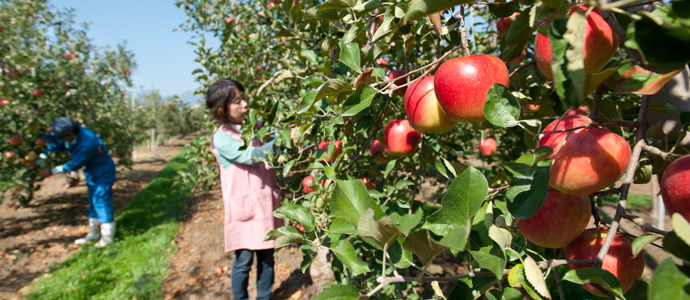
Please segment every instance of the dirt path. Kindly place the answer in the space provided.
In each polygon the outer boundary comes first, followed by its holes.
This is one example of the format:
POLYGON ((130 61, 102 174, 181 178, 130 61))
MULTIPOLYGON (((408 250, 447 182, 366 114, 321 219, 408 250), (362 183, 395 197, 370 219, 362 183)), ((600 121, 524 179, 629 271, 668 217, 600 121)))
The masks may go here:
MULTIPOLYGON (((230 273, 234 258, 234 252, 224 253, 223 220, 223 203, 219 188, 215 188, 210 191, 198 193, 190 200, 190 205, 185 218, 180 227, 180 233, 175 241, 179 249, 172 259, 170 271, 164 289, 166 295, 165 299, 232 299, 230 273)), ((278 251, 275 255, 275 281, 273 299, 280 300, 288 299, 292 300, 309 299, 318 292, 318 286, 314 285, 309 274, 303 274, 299 267, 303 257, 301 251, 298 247, 289 247, 278 251)), ((256 296, 256 260, 250 272, 249 298, 253 300, 256 296)))
MULTIPOLYGON (((11 299, 17 297, 20 290, 39 276, 51 276, 46 273, 52 264, 64 261, 80 248, 72 242, 88 232, 87 204, 86 200, 87 190, 82 173, 81 180, 78 186, 67 189, 62 189, 66 182, 64 175, 53 176, 40 183, 41 187, 35 194, 35 198, 28 207, 17 208, 7 199, 0 207, 0 299, 11 299)), ((171 144, 160 146, 153 152, 143 146, 138 149, 138 156, 131 170, 118 166, 114 194, 114 208, 116 213, 125 206, 168 161, 177 154, 182 147, 191 141, 192 137, 173 140, 171 144)))

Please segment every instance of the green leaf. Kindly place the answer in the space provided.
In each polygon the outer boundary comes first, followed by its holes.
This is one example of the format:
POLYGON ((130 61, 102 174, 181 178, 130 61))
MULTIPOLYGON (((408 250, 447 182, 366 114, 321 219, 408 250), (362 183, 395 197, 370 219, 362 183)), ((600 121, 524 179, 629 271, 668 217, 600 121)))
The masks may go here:
POLYGON ((672 16, 673 12, 670 6, 656 8, 653 13, 642 11, 637 14, 642 18, 628 25, 625 45, 630 48, 638 50, 645 64, 652 65, 667 72, 681 68, 690 61, 690 52, 686 51, 676 51, 672 49, 690 49, 690 26, 686 20, 679 19, 672 16))
POLYGON ((315 6, 305 11, 304 16, 302 20, 304 22, 309 22, 323 20, 339 20, 343 18, 347 13, 347 11, 334 9, 324 10, 317 11, 315 6))
POLYGON ((371 238, 383 247, 387 244, 390 245, 399 236, 401 232, 389 216, 385 216, 378 221, 375 218, 373 209, 368 209, 362 214, 357 227, 359 236, 371 238))
POLYGON ((421 221, 424 211, 420 208, 418 208, 416 212, 414 214, 410 214, 404 215, 400 221, 399 228, 400 232, 404 235, 408 235, 410 231, 416 227, 421 221))
POLYGON ((672 254, 680 259, 690 262, 690 246, 683 241, 676 233, 677 232, 672 231, 672 232, 667 233, 663 240, 663 247, 666 252, 672 254))
POLYGON ((342 180, 336 180, 336 186, 331 197, 331 211, 333 215, 349 221, 354 224, 358 224, 361 215, 368 209, 373 209, 376 217, 379 218, 383 216, 383 213, 374 200, 369 195, 364 184, 358 179, 346 181, 342 180))
POLYGON ((509 199, 508 208, 515 218, 520 219, 525 219, 530 217, 537 213, 541 207, 547 195, 549 182, 550 166, 537 166, 534 176, 530 178, 514 178, 505 196, 509 199))
POLYGON ((312 213, 306 208, 302 206, 298 205, 284 205, 277 209, 277 211, 281 212, 286 215, 289 219, 298 221, 306 230, 310 231, 314 230, 315 223, 315 219, 312 213))
POLYGON ((398 160, 397 158, 392 160, 391 160, 387 163, 386 168, 384 172, 384 178, 388 178, 387 177, 390 173, 395 167, 397 164, 398 160))
POLYGON ((396 189, 401 190, 407 186, 413 185, 415 184, 411 181, 407 180, 398 180, 400 181, 396 182, 396 189))
POLYGON ((441 209, 427 219, 432 223, 436 223, 449 224, 456 227, 463 226, 467 226, 469 220, 480 208, 488 194, 488 183, 482 172, 472 167, 470 167, 459 175, 450 185, 442 200, 441 209))
POLYGON ((378 0, 370 0, 356 5, 353 9, 353 10, 358 17, 372 11, 381 6, 381 2, 378 0))
POLYGON ((395 10, 394 6, 389 6, 384 13, 384 17, 383 21, 379 25, 379 26, 371 40, 372 43, 375 43, 379 41, 389 34, 393 32, 397 28, 397 24, 393 23, 395 16, 395 10))
POLYGON ((499 2, 489 3, 488 5, 491 13, 498 18, 503 18, 508 17, 512 15, 516 12, 520 12, 520 5, 519 1, 515 0, 510 2, 504 3, 499 2))
POLYGON ((503 228, 498 227, 492 224, 489 229, 489 237, 503 250, 511 247, 512 242, 512 237, 511 233, 507 230, 503 228))
POLYGON ((410 5, 410 7, 407 12, 405 19, 410 20, 415 20, 426 16, 432 13, 438 12, 455 6, 461 4, 472 2, 468 0, 413 0, 410 5))
POLYGON ((402 248, 402 244, 404 243, 404 237, 398 237, 398 242, 393 244, 388 248, 388 252, 391 260, 396 268, 404 269, 410 267, 413 263, 413 254, 410 252, 402 248))
POLYGON ((422 229, 418 231, 411 233, 406 239, 403 245, 403 248, 417 255, 425 266, 432 262, 433 258, 442 252, 450 248, 437 242, 431 238, 427 230, 422 229))
POLYGON ((633 241, 632 246, 633 256, 636 256, 642 251, 643 247, 649 244, 662 238, 663 237, 651 234, 643 234, 638 237, 633 241))
POLYGON ((460 251, 464 251, 466 247, 467 240, 469 233, 469 231, 466 226, 460 226, 449 230, 447 234, 440 240, 440 243, 449 247, 456 249, 460 251))
POLYGON ((531 256, 527 256, 524 262, 524 273, 527 280, 541 296, 545 297, 550 300, 551 296, 545 281, 541 270, 538 266, 535 261, 531 256))
POLYGON ((529 39, 532 35, 536 28, 531 27, 529 23, 530 17, 530 13, 529 9, 525 9, 517 16, 515 20, 511 25, 506 36, 505 40, 507 44, 517 44, 525 41, 529 39))
POLYGON ((377 93, 377 90, 371 87, 366 85, 360 84, 355 92, 351 94, 343 104, 343 112, 341 115, 344 117, 352 116, 356 115, 365 109, 370 107, 373 100, 377 93))
MULTIPOLYGON (((448 299, 457 300, 476 300, 475 293, 480 295, 485 293, 496 283, 496 279, 491 277, 485 276, 481 276, 479 277, 465 278, 461 279, 456 283, 451 292, 448 299)), ((506 300, 514 300, 511 298, 506 298, 506 300)))
POLYGON ((344 234, 355 235, 357 234, 357 230, 353 224, 346 220, 341 218, 335 218, 332 222, 329 228, 329 232, 331 233, 338 234, 344 234))
POLYGON ((609 77, 616 72, 622 67, 626 65, 622 64, 616 67, 603 70, 599 73, 586 75, 584 80, 583 97, 584 98, 586 97, 596 90, 597 87, 609 77))
POLYGON ((344 92, 348 92, 352 90, 352 86, 348 83, 344 81, 337 79, 330 79, 318 88, 318 92, 315 97, 313 101, 317 101, 322 99, 333 95, 337 95, 344 92))
POLYGON ((312 50, 304 50, 300 51, 300 58, 306 59, 313 65, 317 65, 318 63, 318 57, 314 51, 312 50))
POLYGON ((619 281, 615 276, 608 271, 597 268, 582 268, 568 271, 562 279, 568 281, 578 284, 593 283, 599 284, 606 288, 619 298, 625 300, 619 281))
POLYGON ((682 215, 678 213, 674 213, 672 216, 672 223, 675 233, 688 245, 690 245, 690 224, 682 215))
POLYGON ((567 75, 570 85, 572 85, 574 94, 578 98, 567 101, 571 104, 571 107, 576 107, 572 104, 576 102, 579 106, 579 102, 583 97, 585 80, 584 59, 584 41, 585 27, 587 23, 587 19, 585 17, 585 12, 579 9, 576 9, 574 14, 573 12, 567 22, 567 31, 562 37, 569 42, 569 46, 565 53, 567 64, 566 69, 569 75, 567 75))
POLYGON ((352 245, 348 240, 339 240, 331 244, 330 249, 334 252, 338 259, 342 262, 344 266, 351 270, 353 275, 358 275, 370 271, 369 266, 364 262, 358 258, 352 245))
POLYGON ((265 241, 274 240, 282 236, 288 235, 291 234, 296 234, 302 236, 303 236, 303 233, 296 228, 292 226, 284 226, 274 230, 270 231, 266 236, 264 240, 265 241))
POLYGON ((648 300, 668 300, 672 299, 683 300, 690 300, 689 290, 688 286, 690 283, 690 278, 680 271, 671 258, 666 258, 656 269, 650 281, 648 300))
POLYGON ((531 177, 536 169, 536 164, 549 156, 553 153, 553 149, 549 147, 539 147, 535 152, 535 154, 525 154, 518 158, 515 162, 505 161, 504 166, 512 173, 517 177, 531 177))
POLYGON ((356 5, 356 1, 352 0, 326 0, 325 3, 320 6, 318 10, 337 9, 345 9, 353 7, 356 5))
POLYGON ((359 300, 360 296, 358 289, 352 285, 337 285, 326 288, 319 294, 312 298, 312 300, 359 300))
POLYGON ((508 275, 508 281, 511 286, 517 288, 521 287, 534 299, 539 300, 544 299, 534 289, 527 281, 524 270, 524 264, 517 264, 511 269, 508 275))
POLYGON ((577 90, 576 86, 573 82, 567 67, 569 63, 566 53, 569 47, 569 43, 564 36, 567 33, 568 27, 567 28, 568 20, 561 19, 554 21, 549 32, 549 37, 552 47, 553 57, 551 63, 551 68, 555 85, 557 94, 569 107, 579 107, 580 97, 582 90, 577 90))
POLYGON ((470 251, 475 260, 483 267, 489 270, 494 273, 499 281, 503 278, 503 272, 506 267, 506 260, 503 252, 500 247, 493 245, 489 246, 483 246, 480 250, 476 251, 470 251))
POLYGON ((508 88, 499 83, 495 83, 489 90, 487 93, 487 98, 488 100, 484 105, 483 111, 486 118, 491 124, 502 127, 513 127, 518 125, 518 121, 520 114, 520 103, 508 89, 508 88))
POLYGON ((299 105, 295 113, 300 114, 306 113, 311 107, 314 103, 315 102, 315 98, 318 92, 318 90, 312 90, 305 95, 299 105))
POLYGON ((291 160, 284 165, 283 170, 283 177, 287 177, 295 163, 298 161, 296 160, 291 160))
POLYGON ((346 65, 358 73, 362 73, 360 66, 361 61, 359 45, 354 43, 346 43, 342 48, 340 52, 340 60, 346 65))

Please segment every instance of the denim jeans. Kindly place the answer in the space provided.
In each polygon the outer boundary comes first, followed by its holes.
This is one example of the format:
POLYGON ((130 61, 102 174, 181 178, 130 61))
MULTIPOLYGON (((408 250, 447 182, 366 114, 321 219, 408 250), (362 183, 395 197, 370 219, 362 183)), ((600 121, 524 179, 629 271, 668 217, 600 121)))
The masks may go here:
POLYGON ((258 250, 239 249, 235 251, 235 259, 232 268, 231 279, 233 300, 248 300, 248 294, 247 290, 249 278, 249 275, 255 252, 257 256, 257 300, 267 300, 271 299, 271 294, 274 283, 274 249, 258 250))

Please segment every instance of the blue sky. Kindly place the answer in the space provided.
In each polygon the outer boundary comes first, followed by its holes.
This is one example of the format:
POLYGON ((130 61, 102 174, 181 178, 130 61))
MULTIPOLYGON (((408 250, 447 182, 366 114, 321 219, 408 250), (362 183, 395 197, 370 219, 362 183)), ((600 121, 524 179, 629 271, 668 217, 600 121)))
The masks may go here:
POLYGON ((194 61, 196 56, 193 46, 186 43, 192 39, 192 32, 174 31, 187 18, 183 10, 175 6, 173 0, 141 0, 137 1, 127 0, 108 1, 96 0, 51 0, 50 4, 57 8, 74 8, 77 22, 91 22, 87 35, 91 38, 96 45, 101 46, 108 44, 114 46, 127 40, 127 48, 134 53, 138 68, 132 71, 132 78, 135 85, 135 90, 145 90, 158 89, 163 96, 176 95, 188 91, 197 89, 197 85, 191 72, 200 65, 194 61))

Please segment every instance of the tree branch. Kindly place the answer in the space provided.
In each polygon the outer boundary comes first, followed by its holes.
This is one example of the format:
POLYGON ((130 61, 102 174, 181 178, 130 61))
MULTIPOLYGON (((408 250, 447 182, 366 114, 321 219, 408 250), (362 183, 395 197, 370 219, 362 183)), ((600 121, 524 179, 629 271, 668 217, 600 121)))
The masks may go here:
POLYGON ((665 236, 668 232, 655 228, 650 224, 648 223, 642 218, 638 216, 632 215, 627 214, 624 210, 620 212, 619 213, 618 208, 616 213, 621 215, 621 217, 626 219, 634 223, 638 226, 646 233, 650 232, 653 233, 660 235, 665 236))
MULTIPOLYGON (((620 220, 625 212, 629 190, 635 175, 635 170, 639 161, 642 149, 645 144, 644 137, 644 123, 637 127, 635 146, 634 146, 630 160, 623 183, 620 188, 621 192, 615 215, 605 241, 600 250, 597 256, 598 261, 602 263, 607 254, 614 237, 619 227, 620 220)), ((637 123, 644 122, 647 113, 650 97, 651 96, 645 95, 642 99, 640 110, 638 114, 637 123)), ((601 268, 601 263, 597 265, 601 268)))
POLYGON ((516 69, 508 75, 511 77, 515 74, 524 69, 536 63, 533 61, 520 67, 516 69))
POLYGON ((608 92, 608 86, 606 82, 604 80, 596 89, 596 93, 595 91, 593 106, 591 114, 591 119, 595 121, 596 122, 600 122, 599 116, 600 112, 600 108, 603 96, 603 95, 607 90, 608 92))
POLYGON ((644 145, 642 149, 654 155, 660 156, 661 157, 665 160, 675 159, 681 157, 682 155, 677 154, 673 153, 669 153, 661 150, 653 146, 649 145, 644 145))
POLYGON ((558 133, 575 131, 581 129, 591 127, 606 127, 613 126, 617 127, 636 128, 643 127, 644 123, 628 121, 619 119, 614 119, 610 122, 606 123, 593 123, 568 129, 553 131, 536 135, 534 136, 534 140, 539 140, 548 135, 558 133))
POLYGON ((560 275, 558 269, 558 267, 556 267, 552 270, 554 270, 554 273, 556 281, 559 294, 560 300, 565 300, 565 298, 561 282, 560 275))
POLYGON ((265 87, 266 87, 274 81, 281 73, 281 71, 278 71, 274 73, 272 77, 268 79, 265 83, 261 85, 257 91, 256 96, 259 96, 265 87))

